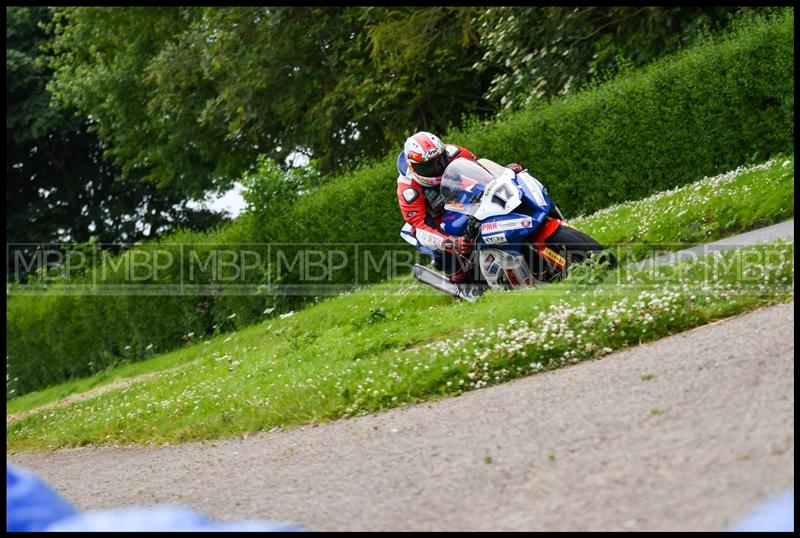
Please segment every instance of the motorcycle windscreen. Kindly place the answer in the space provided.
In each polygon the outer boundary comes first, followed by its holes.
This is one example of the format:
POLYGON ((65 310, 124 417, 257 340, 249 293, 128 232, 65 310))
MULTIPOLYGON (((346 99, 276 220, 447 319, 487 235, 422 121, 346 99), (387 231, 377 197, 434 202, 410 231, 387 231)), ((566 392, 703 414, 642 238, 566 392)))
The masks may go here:
POLYGON ((457 158, 449 164, 442 177, 440 189, 445 201, 445 210, 454 211, 467 215, 474 215, 480 207, 481 198, 485 187, 497 177, 484 166, 474 161, 463 158, 457 158))

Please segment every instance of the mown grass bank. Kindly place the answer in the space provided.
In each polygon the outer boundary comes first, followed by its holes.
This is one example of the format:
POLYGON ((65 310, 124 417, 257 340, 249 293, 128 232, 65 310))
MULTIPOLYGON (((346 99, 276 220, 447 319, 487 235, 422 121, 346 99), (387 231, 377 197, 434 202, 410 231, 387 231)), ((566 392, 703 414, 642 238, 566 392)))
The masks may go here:
POLYGON ((617 255, 621 262, 638 259, 652 251, 654 246, 667 250, 677 250, 689 246, 709 242, 790 219, 794 216, 794 154, 782 156, 754 166, 741 166, 726 173, 652 195, 642 199, 614 205, 596 212, 591 215, 569 220, 572 224, 588 233, 605 245, 618 245, 617 255))
MULTIPOLYGON (((657 194, 642 200, 617 205, 571 222, 605 244, 611 245, 622 262, 632 257, 638 258, 654 247, 673 250, 781 221, 794 214, 794 197, 793 154, 750 167, 744 167, 676 189, 657 194)), ((186 348, 162 355, 151 350, 151 358, 143 362, 135 362, 134 351, 123 349, 116 362, 94 375, 68 381, 8 401, 8 412, 13 413, 33 408, 115 380, 160 370, 184 363, 192 358, 193 352, 186 348)), ((7 392, 14 391, 18 367, 16 360, 9 360, 7 392)), ((190 329, 182 335, 184 341, 190 343, 201 335, 190 329)), ((31 376, 35 374, 36 364, 23 364, 31 376)), ((228 315, 234 317, 219 323, 235 322, 235 311, 228 315)), ((312 316, 321 307, 311 306, 312 316)), ((281 312, 273 311, 266 315, 278 316, 281 312)), ((18 338, 23 336, 10 332, 8 334, 18 338)))
POLYGON ((603 283, 588 286, 582 278, 532 290, 487 294, 475 303, 454 303, 404 279, 328 301, 301 312, 181 351, 190 367, 163 371, 153 377, 108 394, 36 414, 7 426, 8 450, 41 450, 72 446, 178 442, 216 438, 286 426, 324 421, 446 396, 602 356, 615 350, 661 337, 760 306, 793 299, 793 243, 784 242, 714 255, 654 270, 640 269, 627 274, 616 271, 606 274, 603 283))

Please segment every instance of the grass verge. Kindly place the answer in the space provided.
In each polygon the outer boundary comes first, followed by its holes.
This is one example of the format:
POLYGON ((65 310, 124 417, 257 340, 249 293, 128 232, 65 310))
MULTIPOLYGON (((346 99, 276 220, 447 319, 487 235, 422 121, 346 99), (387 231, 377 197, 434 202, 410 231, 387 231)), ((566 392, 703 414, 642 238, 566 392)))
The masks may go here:
POLYGON ((589 359, 754 308, 793 299, 793 242, 780 242, 688 261, 672 266, 603 274, 599 284, 586 284, 597 279, 573 279, 546 287, 516 292, 489 293, 474 303, 457 303, 427 291, 407 278, 334 299, 292 315, 178 352, 193 354, 191 367, 169 370, 110 393, 26 417, 7 426, 7 451, 42 450, 73 446, 179 442, 217 438, 283 426, 319 422, 451 395, 589 359))
POLYGON ((787 157, 778 157, 758 165, 738 168, 721 175, 703 179, 676 189, 661 192, 643 199, 615 205, 596 212, 588 216, 569 219, 570 223, 587 232, 604 245, 616 245, 618 257, 622 262, 640 259, 655 247, 664 250, 677 250, 693 245, 709 242, 792 218, 794 214, 794 154, 787 157))
MULTIPOLYGON (((607 245, 613 245, 620 260, 637 259, 654 246, 661 250, 675 250, 689 245, 709 241, 791 218, 794 210, 793 154, 750 167, 742 167, 724 174, 640 200, 614 206, 589 216, 569 221, 607 245)), ((359 339, 364 337, 349 334, 347 328, 354 324, 369 325, 397 311, 401 317, 415 310, 450 305, 453 300, 443 297, 425 297, 410 291, 423 285, 412 284, 408 296, 392 305, 387 313, 386 306, 372 306, 359 295, 351 295, 311 307, 298 314, 298 323, 309 328, 297 333, 290 323, 277 317, 264 325, 257 325, 233 334, 207 339, 202 345, 192 332, 185 337, 190 346, 144 360, 107 369, 93 376, 71 380, 12 399, 7 402, 7 415, 23 412, 124 379, 166 370, 193 362, 215 353, 225 355, 229 342, 254 332, 267 333, 259 343, 285 353, 302 341, 312 339, 339 324, 341 335, 359 339), (353 322, 348 316, 357 316, 353 322)), ((391 347, 409 345, 400 336, 384 344, 366 341, 352 346, 362 355, 382 350, 382 344, 391 347)), ((388 293, 397 283, 390 283, 374 287, 375 294, 388 293)), ((7 393, 13 393, 13 377, 7 380, 7 393)), ((457 325, 447 325, 446 330, 457 330, 457 325)))

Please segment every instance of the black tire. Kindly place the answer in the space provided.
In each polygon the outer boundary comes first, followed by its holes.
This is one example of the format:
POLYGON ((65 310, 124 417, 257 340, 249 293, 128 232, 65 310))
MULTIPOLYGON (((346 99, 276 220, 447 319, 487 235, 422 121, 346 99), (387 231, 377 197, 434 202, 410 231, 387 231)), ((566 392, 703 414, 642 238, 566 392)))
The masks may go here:
MULTIPOLYGON (((548 279, 554 280, 566 277, 570 266, 580 263, 593 256, 593 253, 605 250, 603 246, 589 235, 569 226, 561 225, 544 243, 556 251, 568 261, 565 268, 561 270, 553 266, 548 279)), ((600 262, 607 261, 612 268, 618 266, 618 262, 615 256, 610 252, 606 252, 599 258, 600 262)))

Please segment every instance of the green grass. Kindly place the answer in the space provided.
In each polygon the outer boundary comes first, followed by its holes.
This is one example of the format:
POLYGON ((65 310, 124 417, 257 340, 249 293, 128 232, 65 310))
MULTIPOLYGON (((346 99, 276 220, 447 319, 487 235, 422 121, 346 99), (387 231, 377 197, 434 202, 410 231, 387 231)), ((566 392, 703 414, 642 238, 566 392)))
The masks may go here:
POLYGON ((405 278, 327 301, 299 313, 209 341, 158 359, 161 367, 192 359, 191 367, 164 371, 152 378, 89 400, 35 414, 7 426, 7 450, 40 450, 89 444, 164 443, 217 438, 282 426, 319 422, 446 396, 602 356, 613 350, 650 340, 763 305, 791 299, 793 282, 793 243, 747 249, 753 273, 735 263, 736 253, 726 253, 721 262, 711 257, 653 271, 610 272, 600 285, 587 285, 584 280, 568 281, 537 289, 488 294, 474 303, 454 303, 405 278), (754 263, 756 256, 767 263, 754 263))
MULTIPOLYGON (((675 250, 691 244, 711 241, 730 235, 781 221, 792 216, 794 209, 793 155, 775 159, 754 167, 738 169, 716 177, 704 179, 681 188, 657 194, 642 200, 617 205, 589 216, 569 220, 606 245, 620 245, 614 248, 621 261, 639 257, 654 246, 675 250)), ((30 409, 121 379, 172 368, 200 358, 212 352, 225 352, 225 336, 208 340, 209 345, 184 348, 143 361, 116 367, 86 378, 72 380, 9 400, 7 406, 8 415, 30 409)), ((298 315, 302 323, 311 323, 319 317, 336 321, 337 313, 363 307, 354 296, 335 300, 329 304, 314 306, 298 315)), ((409 310, 431 306, 426 299, 417 298, 400 308, 409 310)), ((365 324, 382 319, 386 314, 379 306, 365 318, 365 324)), ((433 305, 450 304, 452 300, 442 297, 432 297, 433 305)), ((240 335, 260 328, 256 326, 236 333, 240 335)), ((282 333, 274 345, 279 345, 284 339, 282 333)), ((327 330, 328 324, 310 332, 327 330)), ((364 353, 371 353, 373 348, 364 348, 364 353)), ((386 287, 376 286, 377 294, 386 287)), ((6 390, 13 390, 13 384, 6 390)))
POLYGON ((644 199, 611 206, 588 216, 567 220, 605 245, 620 245, 617 252, 619 260, 639 259, 656 246, 669 250, 678 250, 691 245, 705 243, 792 218, 794 214, 794 154, 787 157, 779 157, 757 166, 739 168, 722 175, 704 179, 682 187, 658 193, 644 199))
POLYGON ((197 357, 197 347, 187 347, 169 353, 155 356, 142 362, 135 362, 121 365, 101 371, 93 376, 70 380, 59 384, 12 399, 7 402, 7 415, 35 408, 61 399, 74 394, 78 394, 121 380, 185 365, 197 357))
MULTIPOLYGON (((281 425, 322 420, 438 396, 500 380, 505 376, 525 375, 524 369, 487 380, 464 378, 440 386, 439 377, 414 379, 431 368, 423 362, 403 374, 385 370, 398 359, 424 353, 434 357, 441 342, 466 350, 471 345, 472 329, 482 329, 477 337, 484 337, 496 325, 514 319, 530 319, 533 311, 564 311, 559 302, 567 299, 567 307, 579 298, 607 290, 604 300, 621 294, 633 298, 638 291, 611 285, 587 286, 606 277, 587 271, 576 271, 572 281, 537 290, 491 294, 475 304, 461 304, 406 277, 331 299, 287 316, 276 316, 269 321, 233 333, 203 340, 175 351, 14 398, 7 403, 7 415, 27 411, 118 380, 154 373, 156 377, 65 408, 44 411, 10 425, 7 438, 14 447, 43 448, 89 443, 180 441, 215 437, 281 425), (49 424, 45 435, 36 424, 49 424)), ((635 240, 641 244, 617 250, 623 260, 638 256, 653 245, 675 249, 783 220, 793 215, 793 155, 704 180, 639 201, 618 205, 572 222, 607 245, 635 240)), ((739 309, 717 311, 709 304, 700 318, 684 323, 686 327, 739 309)), ((596 350, 629 344, 612 339, 608 347, 595 342, 573 342, 596 350)), ((455 376, 459 369, 445 362, 443 376, 455 376)), ((742 310, 764 303, 760 299, 741 303, 742 310)), ((597 309, 612 304, 594 300, 597 309)))

